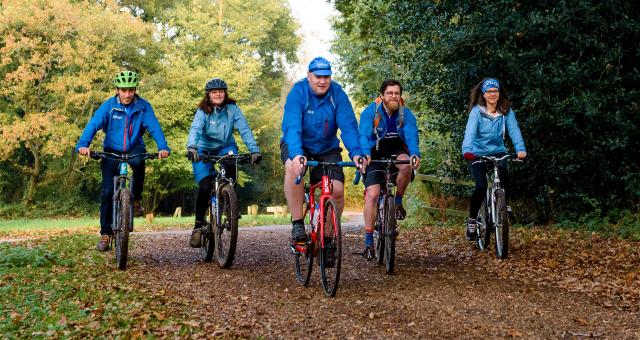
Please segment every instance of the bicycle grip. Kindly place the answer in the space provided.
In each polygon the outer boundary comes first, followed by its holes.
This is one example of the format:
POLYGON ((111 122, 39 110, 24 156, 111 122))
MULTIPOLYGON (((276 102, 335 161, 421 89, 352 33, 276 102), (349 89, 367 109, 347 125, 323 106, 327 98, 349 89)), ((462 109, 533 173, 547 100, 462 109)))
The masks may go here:
MULTIPOLYGON (((295 182, 296 185, 300 184, 300 183, 306 172, 306 167, 305 165, 303 172, 296 177, 295 182)), ((300 163, 304 166, 306 159, 305 157, 300 157, 300 163)))

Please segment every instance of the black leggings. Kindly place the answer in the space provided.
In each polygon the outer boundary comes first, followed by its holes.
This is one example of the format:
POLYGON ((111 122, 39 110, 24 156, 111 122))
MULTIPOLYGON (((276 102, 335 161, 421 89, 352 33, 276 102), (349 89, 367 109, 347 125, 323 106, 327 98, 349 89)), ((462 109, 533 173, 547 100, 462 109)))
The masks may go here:
MULTIPOLYGON (((471 197, 469 216, 471 218, 477 218, 480 207, 485 197, 487 189, 487 182, 486 175, 488 171, 493 171, 493 165, 485 162, 480 162, 469 166, 470 172, 475 181, 475 188, 471 197)), ((503 160, 499 166, 498 171, 500 178, 501 187, 505 190, 506 201, 509 202, 509 189, 510 179, 506 160, 503 160)))
MULTIPOLYGON (((196 200, 195 215, 195 224, 194 228, 199 228, 202 226, 209 201, 214 180, 214 176, 207 176, 201 180, 198 184, 199 186, 196 200)), ((230 160, 228 161, 223 161, 222 165, 225 171, 225 177, 233 179, 234 184, 237 176, 236 172, 235 161, 230 160)))

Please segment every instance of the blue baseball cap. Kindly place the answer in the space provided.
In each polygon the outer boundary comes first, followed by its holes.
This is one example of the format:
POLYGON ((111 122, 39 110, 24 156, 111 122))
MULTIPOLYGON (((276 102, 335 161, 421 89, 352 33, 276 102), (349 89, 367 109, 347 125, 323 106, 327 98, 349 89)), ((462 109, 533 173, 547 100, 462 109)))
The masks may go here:
POLYGON ((315 57, 310 63, 308 67, 308 71, 313 73, 317 76, 330 76, 332 75, 331 66, 330 62, 324 58, 322 57, 315 57))

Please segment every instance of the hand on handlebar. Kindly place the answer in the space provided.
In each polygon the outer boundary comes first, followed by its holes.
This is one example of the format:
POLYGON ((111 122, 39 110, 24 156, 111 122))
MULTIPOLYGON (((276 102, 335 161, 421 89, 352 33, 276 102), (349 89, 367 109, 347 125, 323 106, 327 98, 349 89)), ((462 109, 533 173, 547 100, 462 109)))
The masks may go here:
POLYGON ((253 153, 251 153, 251 164, 257 164, 262 160, 262 156, 261 153, 257 152, 253 153))
POLYGON ((411 161, 411 163, 410 163, 413 170, 417 170, 419 168, 420 164, 420 157, 419 157, 416 155, 412 155, 410 159, 411 161))
POLYGON ((169 155, 169 151, 167 150, 160 150, 158 153, 158 158, 160 159, 167 158, 169 155))
POLYGON ((78 151, 79 154, 85 156, 89 156, 90 154, 90 148, 86 147, 80 147, 78 151))
POLYGON ((361 173, 364 173, 368 164, 368 160, 367 158, 356 155, 357 156, 354 156, 353 160, 356 165, 356 169, 357 167, 361 173))
POLYGON ((199 154, 197 149, 192 147, 190 147, 186 150, 188 150, 188 159, 195 163, 200 161, 200 159, 199 154))
POLYGON ((295 156, 292 161, 293 161, 294 167, 297 166, 298 168, 296 169, 298 173, 298 176, 302 176, 302 175, 304 172, 306 165, 307 161, 306 157, 305 157, 301 155, 297 155, 299 156, 295 156))

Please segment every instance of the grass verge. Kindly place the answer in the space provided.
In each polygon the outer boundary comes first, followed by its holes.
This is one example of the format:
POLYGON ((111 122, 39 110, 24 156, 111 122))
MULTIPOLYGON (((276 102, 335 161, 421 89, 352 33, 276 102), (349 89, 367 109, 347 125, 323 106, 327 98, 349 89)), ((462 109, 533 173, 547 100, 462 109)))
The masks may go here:
MULTIPOLYGON (((0 221, 0 238, 11 238, 34 237, 50 236, 72 234, 96 234, 99 230, 99 220, 95 218, 71 218, 69 219, 30 219, 4 220, 0 221)), ((154 218, 153 222, 149 223, 143 218, 135 218, 134 225, 136 231, 158 231, 174 229, 188 229, 193 227, 194 219, 192 216, 178 218, 170 217, 158 217, 154 218)), ((277 217, 273 215, 259 215, 255 216, 247 215, 243 215, 239 222, 241 227, 278 224, 290 224, 290 219, 288 216, 284 217, 277 217)))
POLYGON ((134 284, 128 281, 126 272, 116 270, 113 261, 108 261, 111 257, 93 250, 95 238, 85 235, 72 235, 64 237, 55 237, 43 242, 34 242, 18 245, 0 244, 0 302, 0 337, 8 339, 43 337, 64 337, 81 338, 101 336, 129 338, 133 337, 166 336, 174 334, 188 334, 192 331, 189 325, 182 322, 183 316, 176 314, 168 314, 164 306, 171 301, 171 305, 181 304, 168 296, 158 295, 146 295, 133 289, 134 284))

